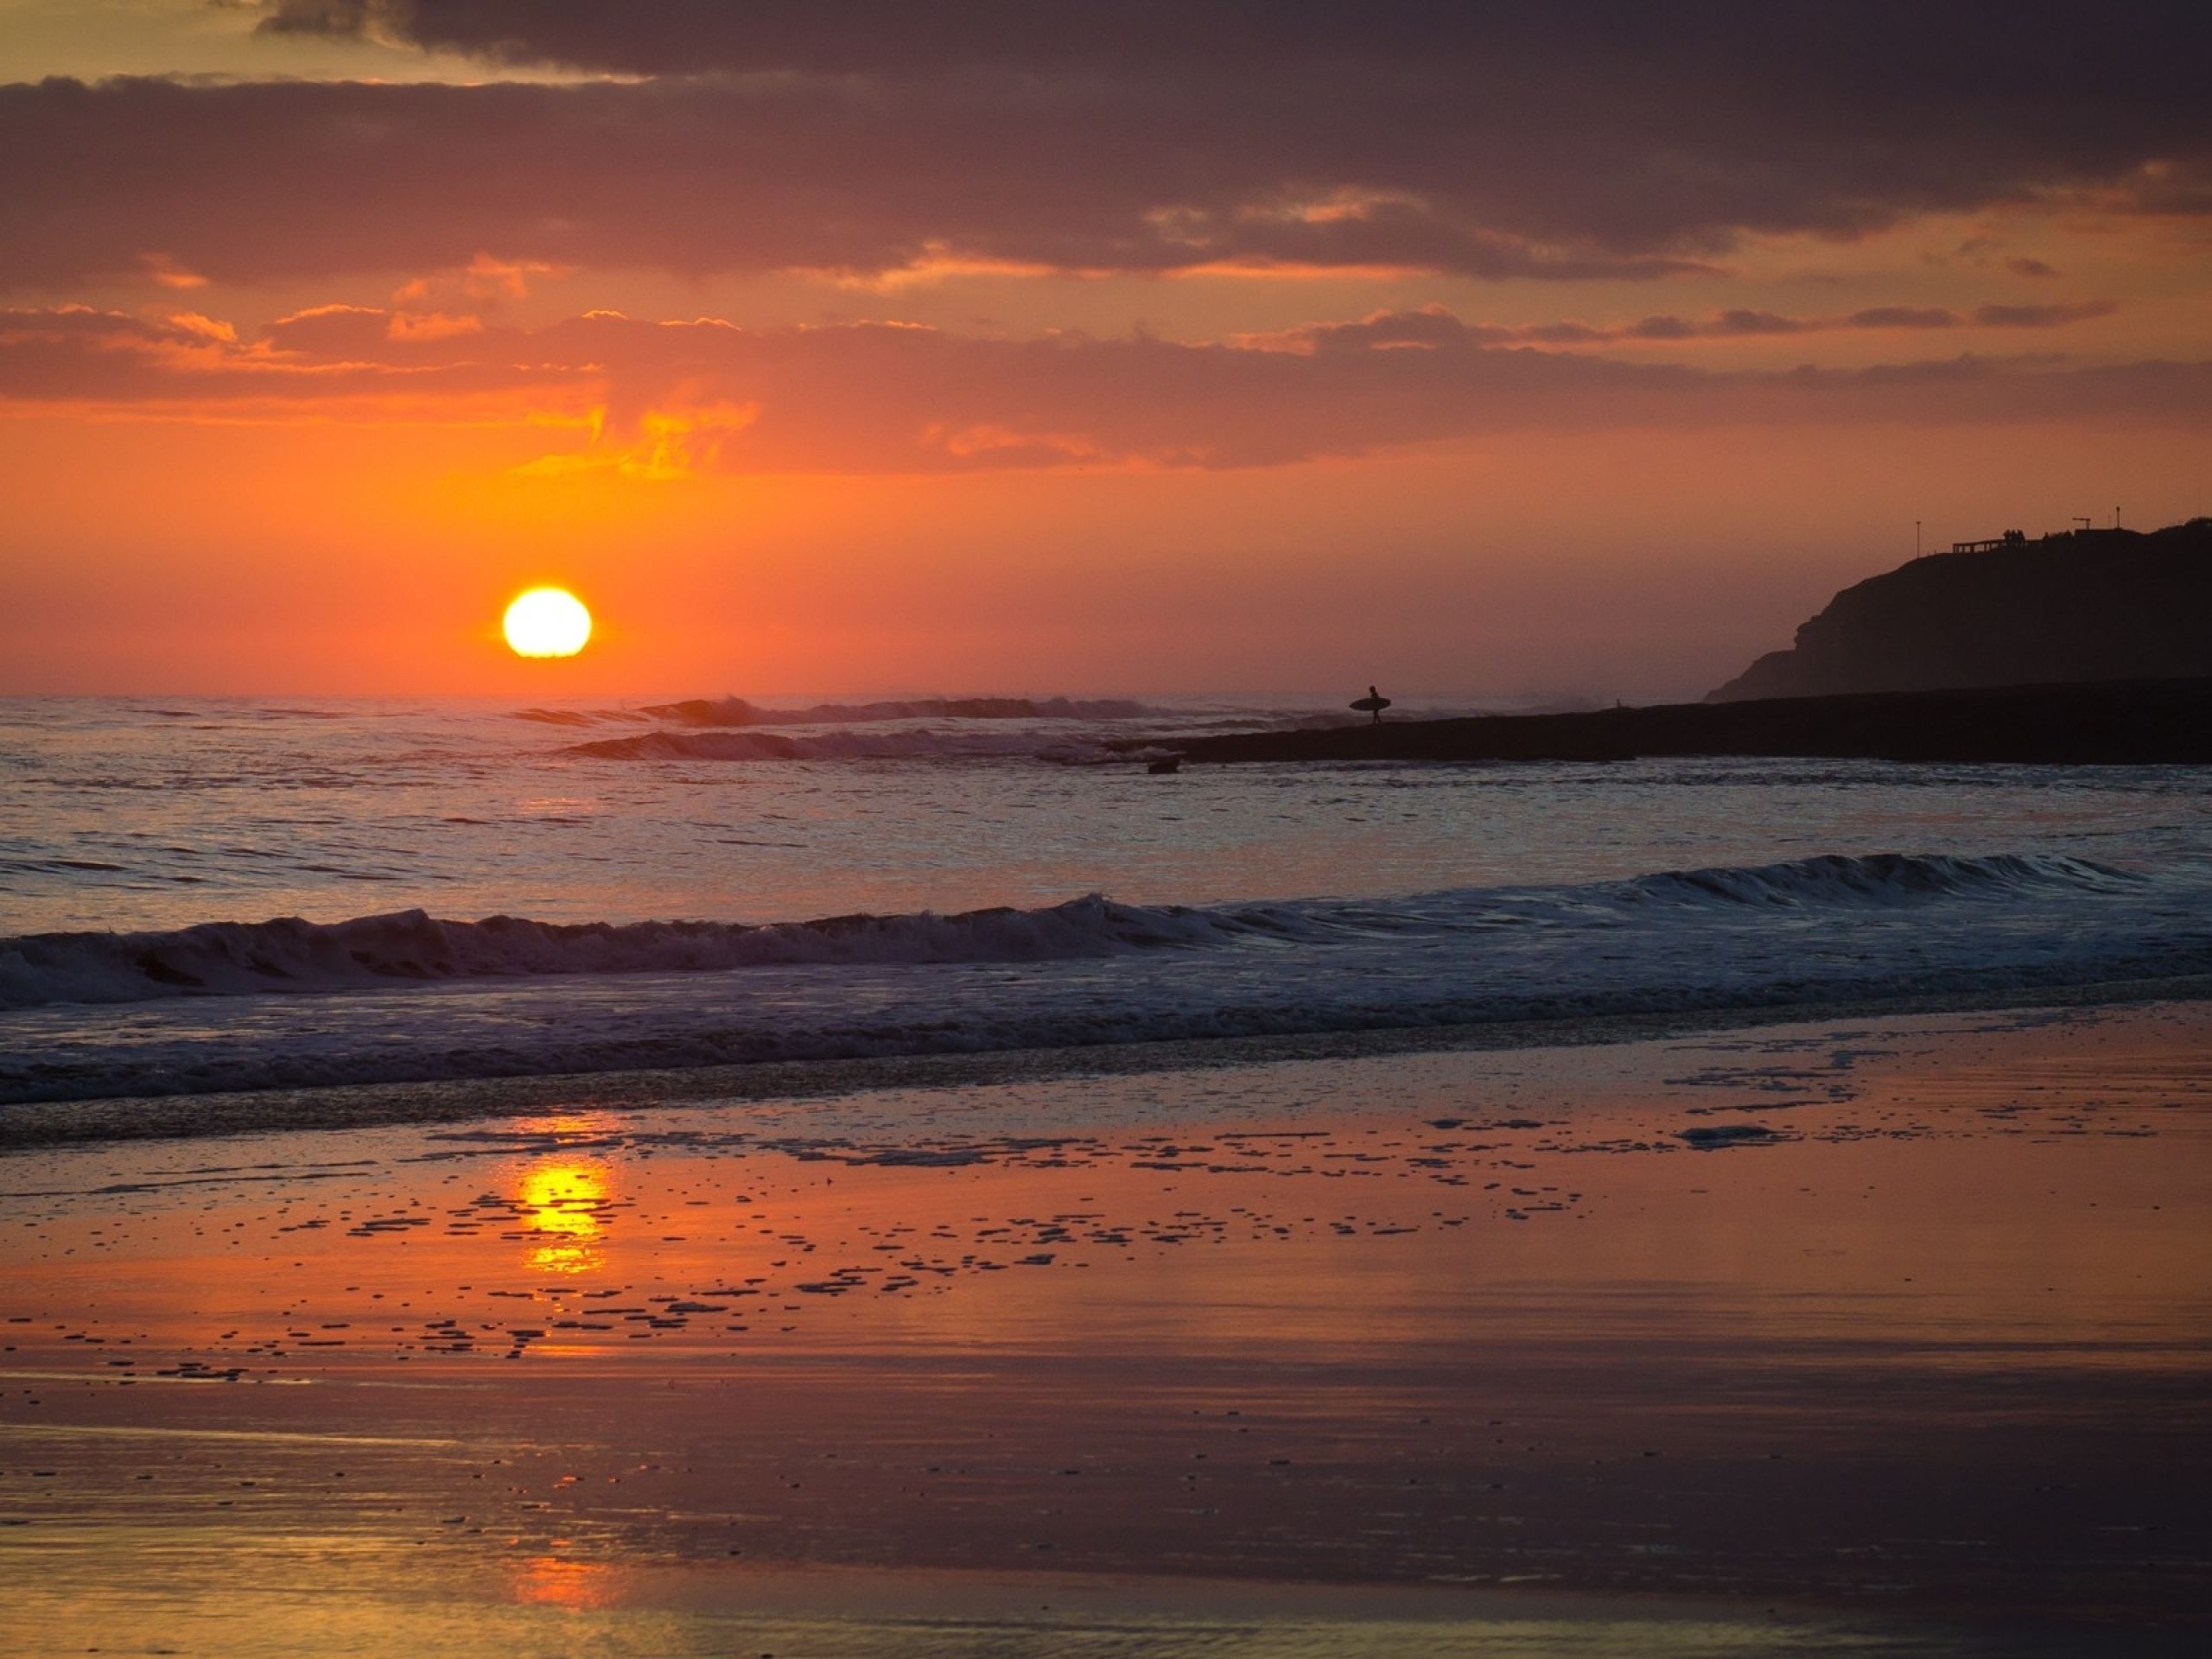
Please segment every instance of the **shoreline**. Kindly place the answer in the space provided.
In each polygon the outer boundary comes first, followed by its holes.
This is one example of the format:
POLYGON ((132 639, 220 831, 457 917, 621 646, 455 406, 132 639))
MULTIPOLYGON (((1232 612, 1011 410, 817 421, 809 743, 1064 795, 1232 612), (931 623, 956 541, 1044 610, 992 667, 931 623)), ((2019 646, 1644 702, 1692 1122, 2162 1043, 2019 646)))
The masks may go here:
POLYGON ((0 1327, 0 1556, 27 1587, 0 1615, 22 1650, 284 1651, 307 1616, 369 1651, 799 1652, 936 1658, 982 1646, 1104 1655, 1173 1643, 1270 1659, 1375 1644, 1377 1651, 1941 1656, 2180 1654, 2202 1636, 2205 1310, 2212 1009, 2202 1000, 2050 1017, 1855 1017, 1557 1049, 1414 1053, 754 1103, 592 1103, 457 1132, 397 1126, 338 1148, 310 1128, 214 1159, 190 1142, 81 1145, 13 1164, 18 1252, 0 1327), (130 1599, 99 1596, 122 1556, 137 1562, 130 1599))
MULTIPOLYGON (((743 1653, 802 1653, 830 1659, 950 1659, 973 1653, 1086 1655, 1121 1659, 1134 1652, 1201 1651, 1215 1659, 1305 1659, 1321 1652, 1354 1652, 1405 1659, 1501 1659, 1501 1656, 1588 1656, 1588 1659, 2081 1659, 2097 1627, 1904 1618, 1893 1611, 1764 1598, 1753 1608, 1716 1592, 1702 1596, 1431 1581, 1347 1581, 1006 1568, 936 1569, 760 1561, 747 1568, 626 1564, 601 1577, 580 1573, 583 1562, 534 1562, 543 1582, 525 1585, 505 1605, 482 1599, 440 1561, 416 1597, 348 1598, 340 1617, 374 1626, 376 1639, 419 1659, 476 1659, 484 1653, 590 1652, 613 1659, 705 1659, 743 1653)), ((292 1617, 308 1592, 304 1566, 235 1592, 238 1618, 292 1617)), ((2185 1659, 2202 1632, 2183 1629, 2125 1632, 2116 1651, 2133 1659, 2185 1659)), ((20 1659, 57 1659, 78 1648, 31 1643, 15 1649, 20 1659)))
POLYGON ((1306 1060, 1356 1059, 1409 1054, 1577 1048, 1619 1045, 1758 1027, 1931 1014, 2075 1009, 2212 1001, 2212 976, 2191 976, 1979 993, 1944 993, 1705 1010, 1144 1042, 855 1058, 764 1062, 226 1091, 14 1102, 0 1105, 0 1156, 48 1148, 299 1131, 334 1132, 461 1122, 580 1105, 610 1109, 717 1102, 832 1098, 889 1089, 950 1089, 1089 1077, 1111 1077, 1211 1071, 1306 1060))
POLYGON ((1399 762, 1614 761, 1643 759, 1715 757, 1863 760, 1923 764, 2212 765, 2212 679, 1971 688, 1621 707, 1586 712, 1400 721, 1299 730, 1127 741, 1110 746, 1126 753, 1170 750, 1192 763, 1395 761, 1399 762))

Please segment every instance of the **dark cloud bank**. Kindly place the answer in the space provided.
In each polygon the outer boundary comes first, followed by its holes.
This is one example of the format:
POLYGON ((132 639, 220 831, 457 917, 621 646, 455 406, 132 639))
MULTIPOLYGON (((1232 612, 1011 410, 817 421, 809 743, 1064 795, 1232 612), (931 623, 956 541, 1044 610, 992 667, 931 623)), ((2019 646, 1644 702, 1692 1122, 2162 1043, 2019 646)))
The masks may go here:
POLYGON ((214 279, 251 280, 452 265, 475 253, 694 272, 804 267, 879 271, 937 257, 1148 273, 1228 262, 1407 266, 1487 276, 1656 276, 1719 257, 1746 232, 1854 234, 1923 213, 2086 195, 2108 213, 2212 210, 2212 111, 2202 71, 2212 56, 2212 7, 1834 7, 1117 5, 583 4, 569 0, 281 0, 264 20, 271 29, 374 35, 453 54, 457 73, 527 62, 649 77, 570 85, 47 83, 0 88, 0 285, 51 289, 165 255, 214 279))

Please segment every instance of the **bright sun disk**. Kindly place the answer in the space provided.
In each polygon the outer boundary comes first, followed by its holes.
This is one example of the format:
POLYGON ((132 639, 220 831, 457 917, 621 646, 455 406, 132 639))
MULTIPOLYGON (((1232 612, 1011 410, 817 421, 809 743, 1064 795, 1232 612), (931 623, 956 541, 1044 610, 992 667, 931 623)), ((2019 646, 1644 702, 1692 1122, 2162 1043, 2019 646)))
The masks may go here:
POLYGON ((575 655, 589 639, 593 625, 589 611, 574 594, 556 587, 531 588, 515 598, 505 613, 502 628, 507 643, 518 655, 531 658, 562 658, 575 655))

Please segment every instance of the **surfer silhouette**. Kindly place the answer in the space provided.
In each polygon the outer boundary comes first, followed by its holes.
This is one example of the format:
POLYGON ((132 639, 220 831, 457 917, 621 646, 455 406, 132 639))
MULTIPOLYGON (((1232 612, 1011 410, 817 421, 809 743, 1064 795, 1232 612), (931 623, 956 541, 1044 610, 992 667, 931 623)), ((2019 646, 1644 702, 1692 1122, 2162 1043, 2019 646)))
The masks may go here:
POLYGON ((1370 684, 1367 696, 1352 702, 1349 706, 1355 710, 1370 713, 1373 724, 1380 725, 1382 711, 1391 705, 1392 700, 1379 695, 1375 686, 1370 684))

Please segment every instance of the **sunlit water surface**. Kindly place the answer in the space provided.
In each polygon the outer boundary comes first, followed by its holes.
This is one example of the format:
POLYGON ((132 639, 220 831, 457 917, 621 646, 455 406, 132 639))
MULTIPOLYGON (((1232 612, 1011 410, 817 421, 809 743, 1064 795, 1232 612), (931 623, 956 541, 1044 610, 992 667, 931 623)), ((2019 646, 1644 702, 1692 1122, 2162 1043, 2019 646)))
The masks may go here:
POLYGON ((1210 766, 1153 776, 1114 743, 1325 717, 1321 704, 1037 704, 1002 719, 893 706, 722 714, 429 702, 42 700, 0 704, 0 1099, 35 1099, 1252 1035, 1795 1006, 1856 998, 2032 990, 2212 972, 2212 802, 2202 768, 1901 766, 1796 760, 1671 760, 1611 765, 1210 766))

